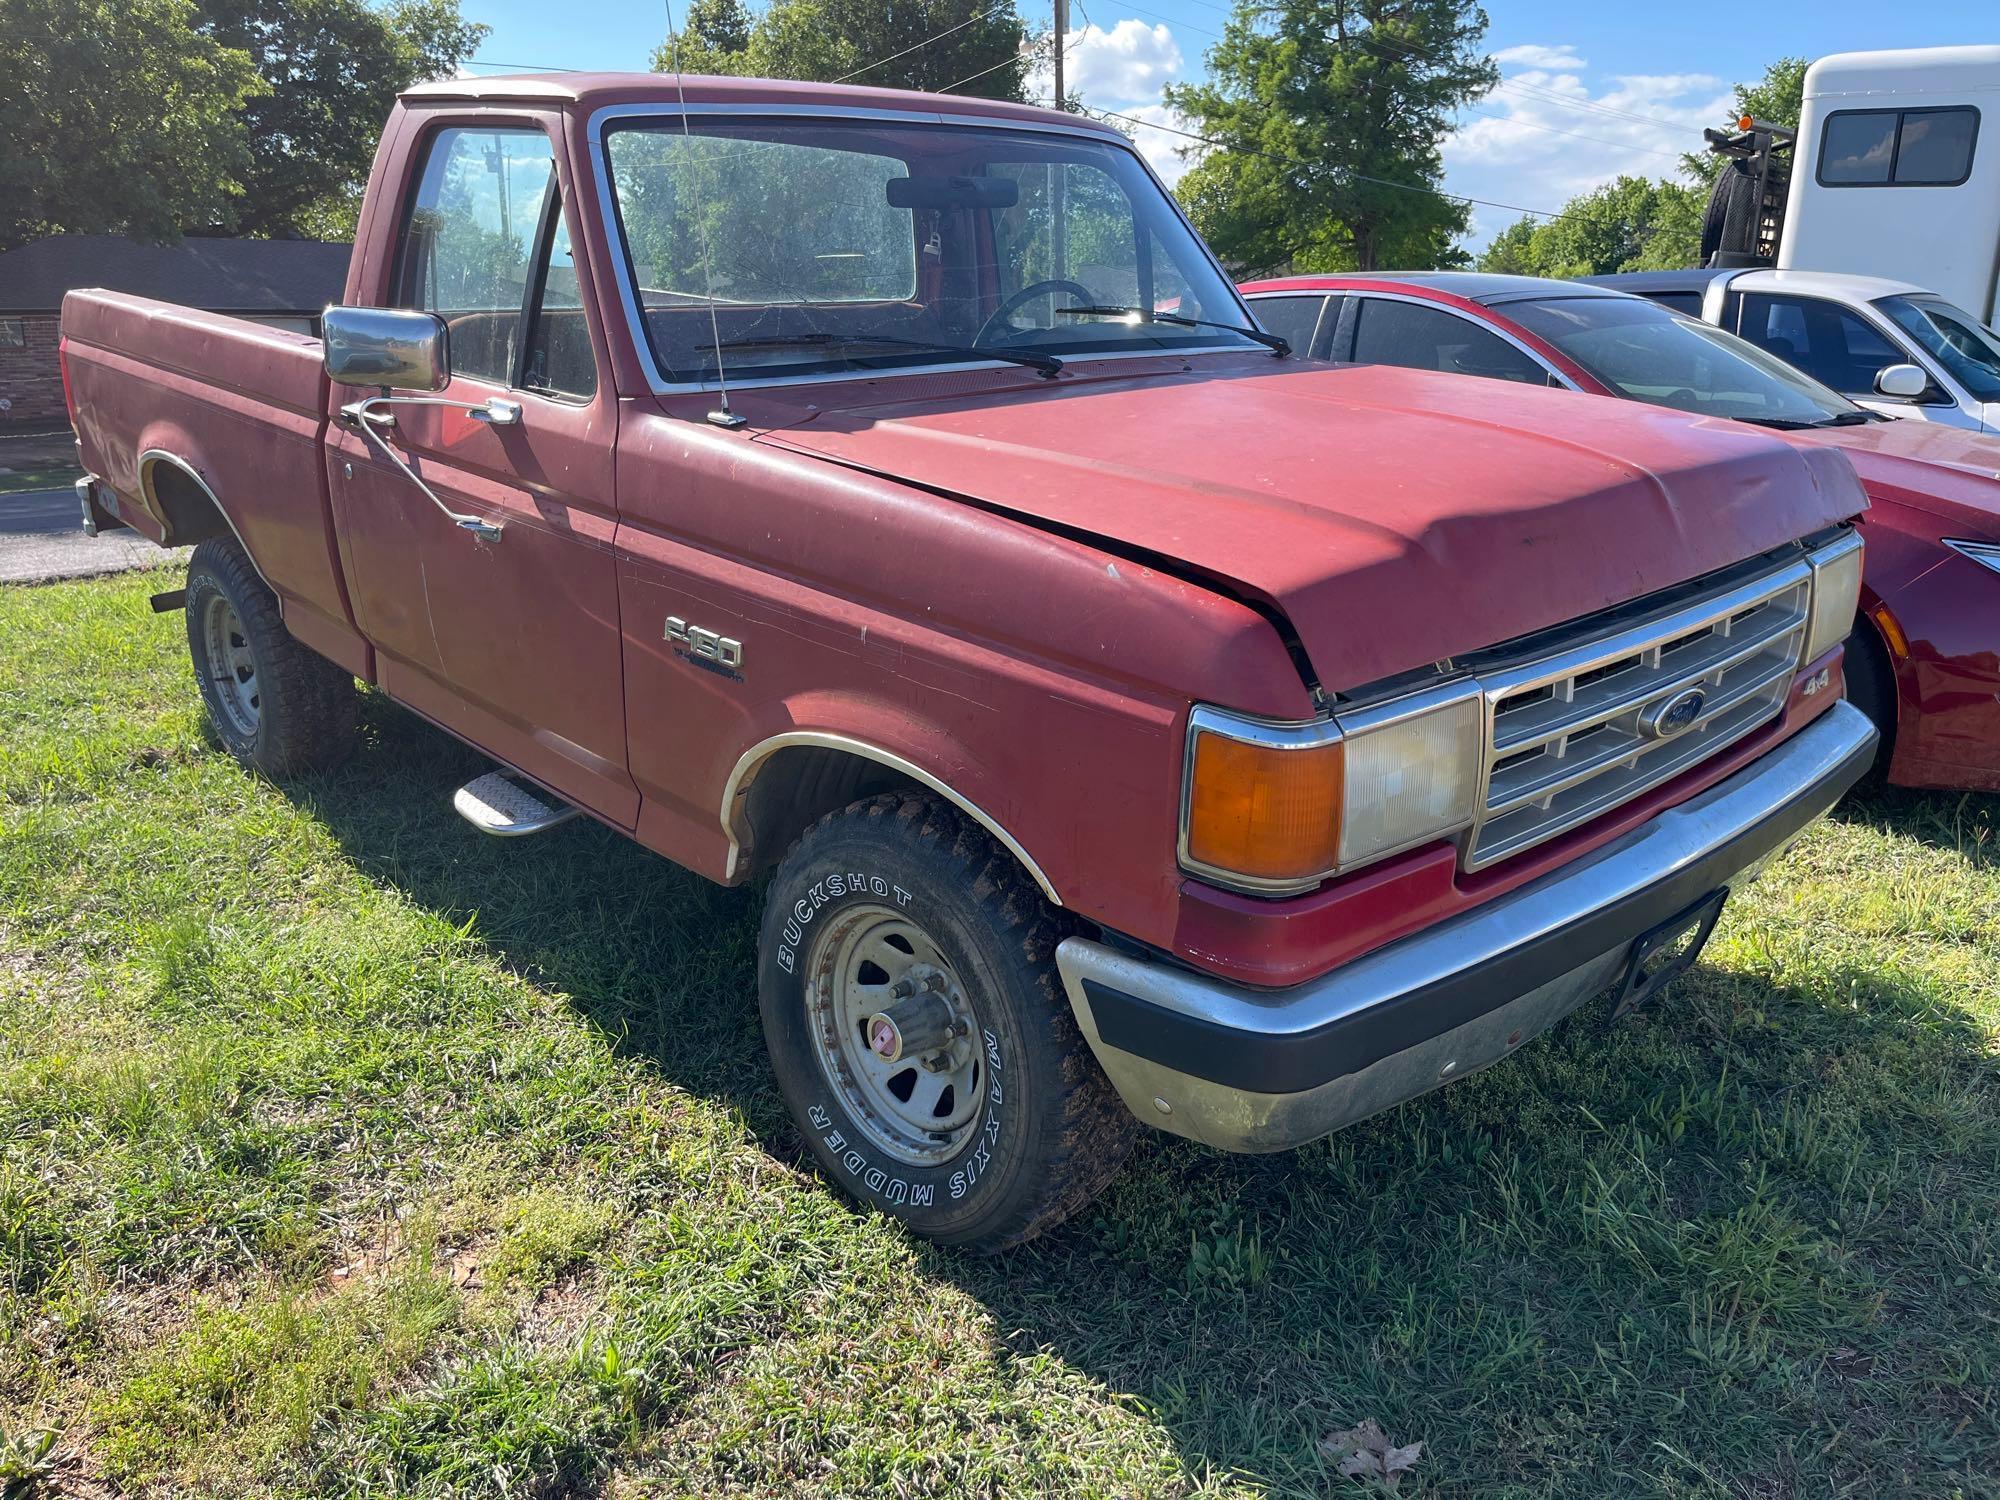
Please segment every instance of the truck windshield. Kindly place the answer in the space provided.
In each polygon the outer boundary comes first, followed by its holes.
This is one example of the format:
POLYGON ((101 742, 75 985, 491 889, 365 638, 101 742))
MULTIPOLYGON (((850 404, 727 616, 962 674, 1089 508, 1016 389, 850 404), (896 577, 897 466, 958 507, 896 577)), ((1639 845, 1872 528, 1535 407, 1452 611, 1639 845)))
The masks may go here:
POLYGON ((1259 347, 1233 331, 1128 316, 1064 315, 1071 308, 1135 309, 1238 326, 1250 321, 1229 283, 1131 152, 1119 144, 1051 132, 874 120, 696 120, 624 120, 607 129, 605 147, 612 192, 644 332, 663 376, 674 383, 713 380, 720 343, 727 377, 760 379, 979 360, 988 349, 1055 357, 1259 347))
POLYGON ((1555 346, 1599 380, 1631 398, 1681 411, 1784 427, 1833 425, 1867 420, 1862 409, 1792 367, 1728 333, 1638 298, 1577 297, 1504 304, 1502 313, 1555 346))
POLYGON ((1958 380, 1975 399, 1985 402, 2000 401, 2000 339, 1961 309, 1940 298, 1896 296, 1878 300, 1875 305, 1958 380))

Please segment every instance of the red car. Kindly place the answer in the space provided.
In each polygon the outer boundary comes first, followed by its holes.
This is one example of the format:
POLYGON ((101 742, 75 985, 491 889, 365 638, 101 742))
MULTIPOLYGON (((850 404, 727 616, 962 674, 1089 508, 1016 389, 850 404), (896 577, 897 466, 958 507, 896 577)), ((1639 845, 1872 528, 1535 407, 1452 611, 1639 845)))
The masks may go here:
POLYGON ((1318 359, 1456 372, 1628 398, 1691 413, 1740 420, 1839 447, 1853 461, 1873 504, 1861 523, 1867 543, 1863 605, 1846 657, 1849 695, 1878 723, 1888 780, 1906 786, 2000 791, 2000 536, 2000 440, 1930 423, 1887 419, 1865 410, 1797 370, 1727 333, 1628 294, 1574 282, 1470 273, 1414 273, 1268 279, 1240 287, 1264 326, 1318 359))

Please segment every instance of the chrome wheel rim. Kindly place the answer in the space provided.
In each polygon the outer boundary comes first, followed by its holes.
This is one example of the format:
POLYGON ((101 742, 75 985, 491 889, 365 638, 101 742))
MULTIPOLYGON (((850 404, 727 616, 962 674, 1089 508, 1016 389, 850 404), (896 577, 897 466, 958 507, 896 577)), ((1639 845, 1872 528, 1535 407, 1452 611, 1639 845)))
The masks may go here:
POLYGON ((203 605, 201 631, 206 661, 202 664, 213 689, 213 698, 231 730, 245 739, 256 736, 261 710, 261 693, 255 657, 237 611, 227 598, 219 593, 210 595, 203 605))
POLYGON ((925 929, 890 907, 867 904, 847 909, 817 935, 805 968, 805 992, 815 1050, 822 1070, 869 1144, 901 1163, 936 1167, 955 1155, 978 1128, 985 1079, 977 1016, 951 964, 925 929), (883 1055, 879 1017, 914 1003, 928 1007, 929 1035, 936 1042, 894 1057, 883 1055))

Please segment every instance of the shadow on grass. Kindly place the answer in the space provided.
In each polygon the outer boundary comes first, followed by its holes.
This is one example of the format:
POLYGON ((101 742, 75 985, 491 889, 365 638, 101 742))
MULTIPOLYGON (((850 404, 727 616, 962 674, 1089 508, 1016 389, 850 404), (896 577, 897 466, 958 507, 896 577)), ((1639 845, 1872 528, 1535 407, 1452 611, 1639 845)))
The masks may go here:
MULTIPOLYGON (((1990 1294, 1964 1289, 1992 1247, 1994 1172, 1955 1173, 1952 1153, 2000 1156, 1994 1065, 1978 1027, 1885 975, 1823 972, 1805 990, 1701 966, 1657 1007, 1614 1029, 1600 1000, 1499 1068, 1295 1153, 1239 1159, 1152 1134, 1097 1209, 999 1261, 925 1250, 926 1268, 977 1296, 997 1319, 1011 1360, 1049 1351, 1141 1404, 1197 1475, 1225 1473, 1286 1493, 1324 1493, 1332 1478, 1318 1439, 1372 1415, 1398 1440, 1429 1443, 1428 1485, 1595 1494, 1613 1480, 1695 1493, 1821 1494, 1858 1476, 1888 1484, 1961 1468, 1994 1434, 1992 1413, 1943 1370, 1983 1370, 1977 1328, 2000 1315, 1990 1294)), ((363 750, 337 777, 293 788, 365 872, 456 921, 477 913, 476 933, 507 965, 568 996, 583 1017, 677 1085, 733 1106, 775 1155, 806 1159, 763 1059, 754 992, 755 893, 720 890, 586 820, 522 843, 485 839, 454 816, 448 794, 487 760, 371 694, 363 750)), ((1960 800, 1892 794, 1843 813, 1962 849, 1960 800)))
POLYGON ((1930 847, 1957 853, 1977 869, 2000 866, 2000 795, 1975 792, 1921 791, 1876 784, 1840 803, 1831 816, 1845 823, 1912 838, 1930 847))

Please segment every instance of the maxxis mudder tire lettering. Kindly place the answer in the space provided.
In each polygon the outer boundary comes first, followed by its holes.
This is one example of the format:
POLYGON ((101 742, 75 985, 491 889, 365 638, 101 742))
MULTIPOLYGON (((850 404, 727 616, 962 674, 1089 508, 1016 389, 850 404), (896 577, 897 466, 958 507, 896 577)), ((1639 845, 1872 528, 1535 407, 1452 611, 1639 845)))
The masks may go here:
POLYGON ((770 886, 759 938, 759 991, 765 1034, 777 1081, 798 1126, 826 1173, 849 1194, 935 1241, 990 1253, 1020 1243, 1085 1206, 1115 1175, 1139 1130, 1088 1051, 1062 990, 1053 954, 1070 927, 1004 850, 953 806, 926 793, 887 793, 823 817, 795 843, 770 886), (843 1070, 831 1038, 839 1025, 838 1006, 829 1004, 823 951, 861 922, 908 923, 913 975, 930 971, 915 959, 932 951, 962 996, 978 1058, 980 1108, 968 1124, 939 1132, 935 1159, 926 1159, 868 1108, 882 1094, 843 1070))
POLYGON ((298 643, 284 627, 276 599, 234 539, 213 539, 197 545, 189 565, 184 613, 196 681, 219 741, 236 759, 272 777, 320 771, 335 766, 352 752, 356 720, 356 691, 352 675, 298 643), (255 684, 254 699, 240 691, 234 676, 255 684))

